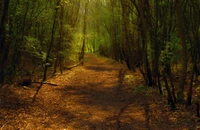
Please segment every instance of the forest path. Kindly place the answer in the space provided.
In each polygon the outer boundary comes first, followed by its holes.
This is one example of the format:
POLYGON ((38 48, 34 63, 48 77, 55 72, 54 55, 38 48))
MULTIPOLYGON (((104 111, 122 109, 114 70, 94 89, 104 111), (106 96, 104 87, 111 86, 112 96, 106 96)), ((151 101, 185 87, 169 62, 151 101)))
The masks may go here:
MULTIPOLYGON (((132 92, 122 91, 124 75, 126 71, 126 67, 123 65, 113 60, 107 58, 99 57, 90 54, 86 54, 85 62, 84 66, 80 66, 75 68, 71 70, 74 75, 69 78, 65 83, 64 81, 62 86, 51 91, 56 95, 60 95, 60 97, 57 97, 58 106, 61 107, 62 111, 67 112, 64 117, 63 121, 63 125, 61 129, 78 130, 110 130, 125 129, 123 130, 132 129, 138 129, 145 128, 146 121, 143 109, 141 106, 135 106, 133 110, 128 110, 128 106, 131 105, 131 101, 133 98, 132 92), (124 112, 127 108, 127 113, 124 112)), ((46 94, 48 95, 46 99, 43 100, 48 101, 49 95, 53 94, 46 94)), ((44 93, 43 90, 46 91, 46 88, 42 88, 44 89, 39 93, 44 93)), ((60 84, 59 79, 57 83, 60 84)), ((60 116, 58 119, 60 123, 60 116)), ((50 111, 55 111, 54 109, 50 111)), ((62 79, 64 78, 58 77, 62 79)))
MULTIPOLYGON (((123 65, 110 59, 96 56, 91 54, 87 54, 85 60, 84 66, 79 66, 49 79, 48 82, 56 83, 58 86, 43 85, 38 94, 34 103, 32 103, 32 99, 38 87, 33 87, 29 89, 25 89, 20 87, 11 86, 1 90, 0 95, 0 130, 17 130, 15 129, 24 130, 100 130, 150 130, 148 129, 163 130, 188 128, 188 124, 184 125, 178 118, 185 119, 184 115, 176 118, 176 114, 171 114, 168 108, 162 104, 158 105, 161 98, 152 94, 153 89, 147 90, 145 87, 141 86, 142 77, 139 72, 134 73, 134 76, 126 72, 126 67, 123 65)), ((194 126, 189 126, 190 128, 194 128, 194 126)))

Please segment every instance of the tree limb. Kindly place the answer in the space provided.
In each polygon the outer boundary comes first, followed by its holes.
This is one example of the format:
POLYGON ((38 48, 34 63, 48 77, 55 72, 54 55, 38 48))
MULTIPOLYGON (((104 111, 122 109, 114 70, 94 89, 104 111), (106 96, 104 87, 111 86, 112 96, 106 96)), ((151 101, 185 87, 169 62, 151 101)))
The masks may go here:
POLYGON ((84 61, 80 61, 80 62, 71 66, 65 67, 63 68, 69 70, 82 64, 83 62, 84 61))
POLYGON ((54 86, 59 86, 57 84, 46 82, 31 82, 34 83, 46 84, 54 86))

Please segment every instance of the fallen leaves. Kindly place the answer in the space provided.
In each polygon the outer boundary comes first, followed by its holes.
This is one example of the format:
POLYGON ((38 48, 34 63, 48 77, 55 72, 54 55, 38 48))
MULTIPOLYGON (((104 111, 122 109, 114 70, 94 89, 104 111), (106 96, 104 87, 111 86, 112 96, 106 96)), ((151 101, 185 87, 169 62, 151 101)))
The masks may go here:
POLYGON ((171 112, 169 106, 167 105, 166 98, 157 94, 157 89, 150 89, 147 87, 143 86, 143 78, 139 71, 133 72, 127 71, 124 76, 120 75, 120 70, 127 68, 123 65, 107 58, 100 58, 93 55, 87 55, 87 61, 84 66, 79 66, 69 71, 65 71, 63 74, 57 75, 47 80, 48 82, 57 84, 60 86, 51 87, 48 85, 44 85, 37 96, 36 102, 31 103, 31 99, 36 90, 37 86, 30 87, 29 89, 24 89, 19 87, 11 86, 0 92, 0 104, 8 104, 12 107, 2 108, 0 105, 0 130, 13 129, 27 129, 52 130, 56 129, 65 130, 77 130, 81 129, 88 130, 99 129, 108 130, 114 130, 118 129, 125 130, 132 129, 136 130, 145 129, 166 130, 175 129, 198 129, 200 125, 195 122, 195 117, 186 109, 182 106, 177 106, 177 112, 171 112))

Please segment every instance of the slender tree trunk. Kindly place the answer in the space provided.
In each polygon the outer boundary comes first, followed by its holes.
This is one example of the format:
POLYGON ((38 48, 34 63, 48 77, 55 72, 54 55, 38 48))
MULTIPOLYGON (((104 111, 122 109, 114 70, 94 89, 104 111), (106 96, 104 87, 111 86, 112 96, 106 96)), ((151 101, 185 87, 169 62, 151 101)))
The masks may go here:
POLYGON ((172 96, 174 100, 175 103, 177 100, 175 92, 174 81, 173 80, 173 76, 171 70, 171 66, 169 64, 169 71, 167 73, 168 76, 170 81, 171 86, 172 96))
POLYGON ((129 69, 135 71, 134 60, 132 57, 133 56, 133 52, 131 50, 132 47, 131 42, 132 42, 130 36, 129 26, 129 22, 127 22, 131 19, 129 19, 130 11, 129 7, 128 7, 130 2, 126 0, 121 0, 122 10, 122 19, 123 17, 122 22, 122 53, 125 61, 128 68, 129 69))
POLYGON ((181 50, 182 58, 182 63, 181 61, 182 66, 181 71, 181 75, 180 80, 178 86, 177 101, 181 103, 182 102, 184 101, 184 88, 186 80, 187 68, 187 49, 186 36, 185 31, 187 31, 183 28, 185 28, 183 22, 184 24, 184 20, 182 16, 181 5, 182 2, 180 0, 176 0, 175 2, 176 8, 177 22, 178 26, 178 30, 181 41, 182 51, 181 50))
POLYGON ((199 36, 200 19, 199 12, 200 12, 199 1, 191 1, 191 8, 192 8, 190 13, 191 19, 192 17, 191 22, 193 26, 191 26, 191 31, 193 35, 190 37, 190 41, 191 47, 192 48, 194 49, 191 49, 191 52, 192 59, 193 65, 192 72, 191 74, 190 85, 187 97, 187 105, 190 106, 192 105, 192 103, 193 87, 194 77, 197 69, 198 72, 198 70, 196 66, 198 54, 199 49, 198 44, 200 43, 199 40, 200 37, 199 36))
POLYGON ((47 53, 45 62, 45 66, 43 80, 44 82, 46 79, 46 78, 48 66, 50 53, 53 46, 54 41, 54 37, 56 30, 56 19, 58 14, 58 10, 57 6, 61 5, 60 4, 60 0, 58 0, 55 10, 54 20, 53 23, 51 35, 51 39, 49 47, 47 53))
POLYGON ((53 74, 56 74, 57 70, 58 60, 58 55, 57 53, 56 58, 54 65, 54 70, 53 74))
POLYGON ((175 111, 176 108, 175 103, 173 99, 172 94, 170 90, 170 88, 168 84, 167 78, 165 73, 163 70, 163 78, 165 85, 166 91, 167 89, 169 103, 171 104, 171 110, 174 111, 175 111))
POLYGON ((62 61, 60 60, 64 60, 60 57, 62 57, 62 53, 61 53, 63 50, 62 46, 64 39, 64 34, 63 30, 64 26, 63 23, 64 19, 63 14, 64 16, 64 7, 61 3, 60 7, 60 11, 59 24, 59 37, 57 41, 58 42, 56 46, 56 52, 55 52, 56 54, 56 58, 54 66, 54 70, 53 74, 55 74, 57 72, 57 68, 59 64, 60 72, 61 74, 62 72, 62 61))
POLYGON ((83 63, 81 64, 84 64, 83 58, 84 60, 85 51, 86 37, 87 23, 87 19, 88 7, 89 1, 87 0, 85 4, 85 12, 84 17, 83 21, 84 19, 83 24, 83 41, 81 51, 79 58, 79 61, 83 63))
POLYGON ((3 50, 3 49, 5 42, 5 34, 6 36, 5 31, 5 26, 8 14, 9 2, 9 0, 4 0, 4 7, 2 16, 0 26, 0 52, 4 51, 3 50))
MULTIPOLYGON (((152 73, 153 85, 158 88, 159 88, 160 94, 162 94, 162 90, 160 85, 159 87, 158 81, 159 80, 157 80, 160 74, 159 69, 159 59, 161 52, 161 42, 158 32, 158 24, 160 19, 159 18, 160 9, 158 8, 160 7, 158 3, 160 1, 156 0, 155 0, 155 22, 153 22, 154 20, 151 20, 152 13, 151 15, 151 13, 147 13, 150 15, 148 15, 148 19, 150 19, 149 28, 151 45, 153 51, 152 66, 152 73)), ((152 7, 148 7, 149 11, 147 12, 151 12, 150 8, 152 7)))
POLYGON ((60 54, 59 55, 59 65, 61 75, 63 72, 63 57, 62 56, 64 55, 60 54))
MULTIPOLYGON (((189 90, 187 96, 187 105, 190 106, 192 105, 192 99, 193 89, 192 91, 193 87, 193 84, 195 72, 195 70, 197 59, 197 45, 199 41, 198 37, 196 38, 195 39, 195 43, 193 44, 195 44, 193 48, 192 56, 193 58, 192 57, 193 62, 192 73, 191 74, 190 85, 189 90)), ((197 36, 198 34, 198 29, 197 31, 197 36)))
POLYGON ((5 41, 6 37, 5 26, 8 15, 9 4, 9 0, 4 0, 4 7, 1 20, 0 27, 0 65, 1 63, 0 68, 0 88, 1 88, 4 82, 5 75, 4 72, 4 68, 6 61, 4 53, 5 41))
MULTIPOLYGON (((191 72, 190 87, 189 87, 188 95, 187 95, 187 105, 190 106, 192 105, 192 93, 193 93, 192 88, 193 88, 193 81, 194 81, 194 68, 195 68, 195 64, 196 64, 196 56, 195 56, 195 62, 193 63, 192 73, 191 72)), ((196 55, 196 54, 195 54, 196 55)))
POLYGON ((140 1, 139 2, 140 18, 140 27, 141 39, 143 54, 142 53, 143 58, 144 74, 145 80, 145 84, 147 85, 149 84, 148 73, 148 63, 147 54, 147 50, 146 35, 146 29, 145 31, 146 27, 145 20, 145 15, 144 13, 145 9, 144 11, 145 7, 145 2, 146 1, 142 0, 140 1))

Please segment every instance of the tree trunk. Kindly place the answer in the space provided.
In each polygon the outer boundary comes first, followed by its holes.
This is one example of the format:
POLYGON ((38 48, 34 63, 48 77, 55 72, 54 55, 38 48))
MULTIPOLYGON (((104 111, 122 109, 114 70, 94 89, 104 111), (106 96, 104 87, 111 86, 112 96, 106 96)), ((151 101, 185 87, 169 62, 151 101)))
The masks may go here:
POLYGON ((122 53, 125 61, 128 68, 129 69, 135 71, 134 63, 133 60, 132 55, 133 57, 133 52, 131 50, 132 47, 130 38, 129 25, 128 20, 129 22, 130 9, 129 11, 128 5, 130 2, 126 0, 125 2, 125 0, 121 0, 122 10, 122 19, 123 17, 122 22, 122 53))
POLYGON ((1 20, 0 27, 0 65, 1 63, 0 68, 0 88, 1 88, 4 82, 5 75, 4 72, 4 68, 6 61, 4 53, 5 41, 6 37, 5 26, 8 14, 9 2, 9 0, 4 0, 4 7, 1 20))
POLYGON ((63 71, 63 55, 61 54, 59 54, 59 64, 60 72, 62 75, 63 71))
POLYGON ((56 74, 57 70, 58 60, 58 55, 57 53, 54 65, 54 70, 53 74, 56 74))
MULTIPOLYGON (((192 92, 194 78, 194 72, 195 64, 196 60, 193 64, 193 66, 191 76, 189 89, 188 93, 187 97, 188 95, 187 100, 187 105, 190 106, 192 105, 192 94, 193 90, 192 92)), ((196 58, 195 57, 195 59, 196 59, 196 58)))
POLYGON ((83 62, 81 63, 84 64, 83 58, 84 60, 85 51, 86 37, 87 23, 87 19, 88 7, 89 1, 87 0, 85 4, 85 12, 84 17, 83 21, 84 19, 83 24, 83 41, 81 51, 79 58, 79 62, 83 62))
POLYGON ((58 43, 56 45, 56 53, 55 51, 56 55, 56 58, 54 66, 54 71, 53 75, 54 74, 57 72, 57 68, 59 64, 60 72, 62 75, 62 62, 63 58, 62 57, 63 53, 62 55, 63 50, 62 45, 63 45, 64 37, 64 29, 63 31, 64 26, 63 23, 64 19, 63 14, 64 16, 64 7, 61 3, 60 7, 60 11, 59 24, 59 37, 57 41, 58 43))
POLYGON ((149 71, 150 73, 149 68, 150 70, 149 66, 147 54, 147 42, 146 40, 147 36, 146 32, 147 26, 145 23, 145 0, 141 0, 139 3, 139 7, 138 5, 140 13, 140 14, 139 18, 140 17, 139 23, 140 31, 141 39, 143 54, 142 53, 143 61, 143 67, 144 71, 145 83, 147 85, 152 85, 150 84, 150 80, 149 78, 151 77, 149 71))
POLYGON ((182 66, 181 71, 180 82, 179 80, 178 86, 177 101, 181 103, 184 101, 184 88, 186 80, 187 68, 187 49, 186 36, 185 32, 186 34, 184 27, 184 20, 182 16, 181 5, 182 2, 180 0, 176 0, 175 2, 176 8, 177 22, 178 26, 178 30, 181 41, 182 50, 181 53, 182 57, 181 62, 182 66))
POLYGON ((192 96, 193 90, 192 92, 193 87, 194 75, 198 73, 199 73, 196 65, 197 61, 198 54, 198 50, 200 52, 198 45, 200 43, 199 40, 199 35, 200 19, 199 12, 200 10, 199 3, 200 5, 199 1, 191 1, 191 9, 192 7, 190 14, 192 26, 191 25, 191 30, 192 36, 190 37, 191 53, 193 66, 191 76, 190 83, 190 87, 188 93, 187 101, 187 105, 190 106, 192 105, 192 96))
POLYGON ((170 88, 168 84, 167 78, 165 73, 163 70, 163 78, 165 85, 166 90, 167 90, 168 95, 168 99, 171 105, 171 110, 174 111, 175 111, 176 108, 175 103, 172 97, 172 92, 171 94, 170 88))
POLYGON ((43 81, 46 81, 46 78, 48 66, 50 53, 53 46, 54 41, 54 37, 56 30, 56 20, 58 12, 58 7, 56 7, 60 5, 60 0, 58 0, 57 4, 55 8, 55 12, 53 24, 52 29, 51 35, 51 39, 49 47, 47 53, 45 63, 45 67, 44 72, 43 81))

